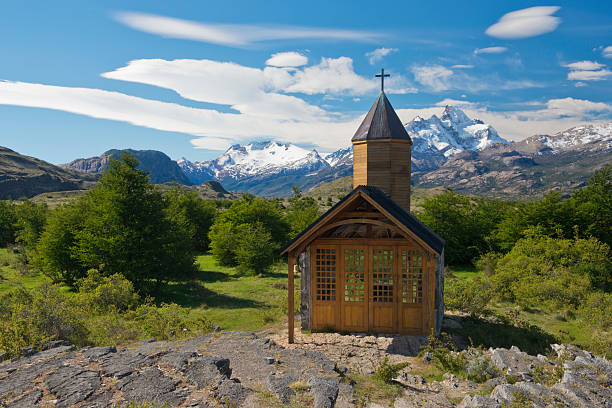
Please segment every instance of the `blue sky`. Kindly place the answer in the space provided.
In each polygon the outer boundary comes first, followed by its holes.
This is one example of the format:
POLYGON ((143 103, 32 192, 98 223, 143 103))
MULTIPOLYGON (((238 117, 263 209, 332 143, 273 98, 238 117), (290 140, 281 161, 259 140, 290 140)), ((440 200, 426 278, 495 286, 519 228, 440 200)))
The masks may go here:
POLYGON ((325 152, 347 146, 353 133, 379 92, 379 83, 372 77, 383 67, 391 76, 384 88, 402 120, 440 113, 445 104, 453 104, 493 125, 504 138, 518 140, 536 133, 553 133, 584 122, 612 120, 612 3, 603 1, 440 1, 366 1, 265 1, 146 1, 32 1, 4 2, 0 16, 0 36, 3 40, 0 69, 0 145, 56 163, 97 155, 111 148, 160 149, 175 159, 184 156, 193 161, 215 157, 230 144, 269 139, 293 143, 325 152))

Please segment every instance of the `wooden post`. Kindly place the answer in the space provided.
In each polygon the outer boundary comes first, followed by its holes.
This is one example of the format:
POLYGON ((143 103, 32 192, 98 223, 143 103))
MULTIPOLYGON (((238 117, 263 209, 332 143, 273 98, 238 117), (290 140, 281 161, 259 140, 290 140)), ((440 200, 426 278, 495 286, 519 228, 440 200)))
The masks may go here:
POLYGON ((288 341, 290 344, 294 343, 294 325, 295 321, 294 312, 294 273, 297 268, 296 256, 290 253, 288 259, 288 341))

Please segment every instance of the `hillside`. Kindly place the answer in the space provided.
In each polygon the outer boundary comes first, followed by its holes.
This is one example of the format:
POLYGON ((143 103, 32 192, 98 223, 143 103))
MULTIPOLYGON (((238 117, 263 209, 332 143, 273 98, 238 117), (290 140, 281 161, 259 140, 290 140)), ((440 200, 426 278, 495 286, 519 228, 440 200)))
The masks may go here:
MULTIPOLYGON (((352 176, 346 176, 320 185, 311 189, 305 195, 313 198, 320 202, 324 210, 330 207, 328 199, 334 204, 349 193, 352 189, 352 176)), ((444 192, 447 188, 443 187, 422 188, 413 186, 411 192, 411 211, 419 211, 423 202, 427 199, 435 196, 444 192)))
POLYGON ((437 170, 424 173, 418 173, 413 176, 415 184, 422 187, 444 186, 461 192, 499 198, 513 199, 539 196, 550 190, 569 192, 586 184, 590 176, 594 171, 612 163, 612 123, 597 125, 588 125, 572 128, 554 135, 536 135, 522 141, 510 144, 496 144, 480 151, 466 151, 456 154, 437 170))
POLYGON ((0 147, 0 199, 31 197, 46 192, 64 190, 81 190, 89 188, 95 183, 97 176, 59 167, 35 158, 23 155, 4 147, 0 147))
POLYGON ((131 150, 133 149, 119 150, 114 149, 106 152, 99 156, 85 159, 81 158, 61 166, 72 169, 85 173, 99 174, 105 171, 110 157, 117 158, 124 151, 133 154, 140 163, 139 168, 149 173, 152 184, 160 184, 168 182, 177 182, 181 184, 188 185, 193 184, 186 176, 176 162, 162 152, 151 150, 131 150))

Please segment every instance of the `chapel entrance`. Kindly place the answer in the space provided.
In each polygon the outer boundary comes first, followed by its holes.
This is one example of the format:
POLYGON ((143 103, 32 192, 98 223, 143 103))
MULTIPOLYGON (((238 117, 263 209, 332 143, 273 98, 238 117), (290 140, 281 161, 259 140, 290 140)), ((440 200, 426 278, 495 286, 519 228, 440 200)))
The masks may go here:
POLYGON ((311 282, 312 303, 311 326, 312 330, 328 330, 356 332, 423 334, 429 318, 428 308, 427 285, 428 272, 424 267, 424 253, 422 249, 399 245, 315 245, 311 247, 313 278, 311 282))

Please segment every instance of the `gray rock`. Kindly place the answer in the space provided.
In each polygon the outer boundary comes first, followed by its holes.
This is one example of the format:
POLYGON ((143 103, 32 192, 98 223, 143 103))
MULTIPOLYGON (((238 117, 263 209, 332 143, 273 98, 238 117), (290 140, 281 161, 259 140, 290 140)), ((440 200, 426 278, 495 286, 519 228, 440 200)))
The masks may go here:
POLYGON ((194 352, 174 351, 166 354, 160 358, 160 362, 166 363, 178 370, 184 369, 188 364, 189 359, 195 358, 198 354, 194 352))
POLYGON ((116 353, 116 350, 117 351, 115 346, 108 346, 106 347, 95 347, 87 349, 82 351, 82 354, 91 361, 96 360, 97 360, 101 357, 106 355, 110 353, 116 353))
POLYGON ((240 383, 226 378, 221 381, 216 390, 216 397, 218 401, 229 407, 237 407, 241 405, 252 392, 253 391, 244 386, 240 383))
POLYGON ((265 357, 264 359, 267 364, 274 364, 275 360, 274 358, 269 357, 265 357))
POLYGON ((501 404, 489 397, 479 395, 471 396, 467 395, 458 406, 458 408, 501 408, 501 404))
POLYGON ((491 354, 491 360, 493 365, 505 373, 519 375, 523 373, 529 373, 533 368, 536 361, 535 358, 521 351, 516 347, 514 346, 509 350, 502 348, 494 349, 491 354))
POLYGON ((19 398, 3 406, 1 399, 0 402, 0 406, 8 408, 30 408, 35 406, 39 401, 42 397, 42 391, 35 389, 25 394, 19 398))
POLYGON ((13 397, 18 397, 31 387, 34 380, 46 373, 55 370, 60 363, 60 360, 57 361, 51 360, 44 361, 37 364, 29 365, 24 367, 19 365, 22 361, 17 360, 14 367, 7 367, 11 373, 4 380, 0 381, 0 397, 9 394, 13 397))
POLYGON ((230 368, 230 359, 206 356, 200 356, 189 363, 187 367, 183 371, 187 379, 201 389, 207 386, 215 387, 218 384, 223 380, 231 377, 232 370, 230 368))
POLYGON ((295 378, 288 376, 278 377, 274 374, 266 377, 266 389, 275 395, 282 403, 287 404, 290 402, 292 396, 296 395, 295 391, 288 386, 294 382, 295 382, 295 378))
POLYGON ((162 371, 154 367, 148 367, 140 372, 136 372, 120 380, 117 384, 117 388, 121 390, 127 402, 155 402, 168 404, 172 406, 180 405, 187 397, 185 390, 177 389, 178 381, 164 375, 162 371))
POLYGON ((50 374, 45 379, 45 383, 50 392, 56 396, 58 400, 56 407, 69 407, 75 404, 83 402, 102 386, 102 382, 98 372, 67 366, 65 366, 50 374))
POLYGON ((425 378, 419 375, 415 375, 407 374, 406 372, 402 372, 400 375, 399 379, 403 384, 410 385, 422 385, 426 383, 426 382, 425 378))
POLYGON ((423 362, 428 363, 430 363, 433 359, 433 354, 431 352, 427 352, 425 353, 424 353, 422 358, 423 362))
POLYGON ((321 377, 313 377, 308 380, 310 387, 310 391, 314 399, 313 404, 313 408, 330 408, 334 407, 338 394, 339 388, 337 383, 333 379, 321 377))

